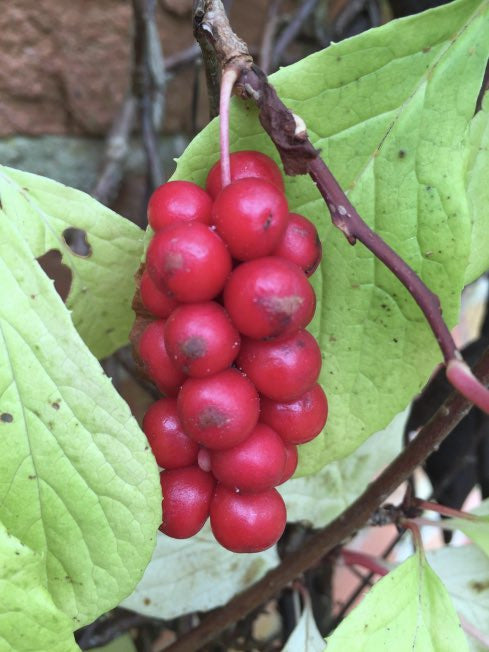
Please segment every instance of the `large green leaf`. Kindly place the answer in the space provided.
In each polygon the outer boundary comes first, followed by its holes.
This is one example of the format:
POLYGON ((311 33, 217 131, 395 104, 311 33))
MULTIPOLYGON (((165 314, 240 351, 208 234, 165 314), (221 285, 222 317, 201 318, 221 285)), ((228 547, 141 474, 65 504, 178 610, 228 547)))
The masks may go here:
MULTIPOLYGON (((271 79, 283 101, 306 121, 311 138, 365 220, 416 269, 442 302, 445 317, 451 326, 457 320, 461 288, 478 270, 489 267, 489 247, 471 247, 472 220, 478 220, 477 232, 489 231, 489 213, 480 210, 471 217, 465 184, 468 156, 464 149, 489 51, 488 0, 462 0, 430 12, 391 23, 335 45, 273 75, 271 79), (465 274, 471 257, 471 274, 465 274)), ((313 279, 319 302, 311 330, 318 337, 325 359, 320 379, 330 399, 330 418, 323 435, 302 448, 300 473, 312 473, 329 461, 344 457, 375 431, 382 429, 411 400, 440 358, 438 347, 417 306, 397 280, 361 244, 352 248, 330 223, 328 213, 313 183, 304 176, 285 180, 290 206, 318 223, 324 246, 324 261, 313 279)), ((210 165, 218 158, 218 125, 215 121, 192 142, 178 162, 175 178, 187 178, 202 184, 210 165)), ((231 143, 233 150, 255 148, 278 158, 272 144, 260 127, 255 107, 235 100, 231 114, 231 143)), ((481 154, 467 181, 471 187, 489 175, 489 157, 481 154)), ((474 143, 487 124, 487 114, 481 114, 470 142, 474 143)))
POLYGON ((344 620, 327 640, 327 652, 377 652, 381 650, 394 650, 401 652, 468 652, 467 643, 448 593, 437 576, 428 564, 422 552, 418 552, 376 583, 356 609, 344 620))
POLYGON ((115 605, 132 590, 142 575, 154 547, 156 529, 161 518, 161 497, 156 464, 145 439, 130 412, 74 329, 68 311, 35 260, 17 227, 0 210, 0 286, 3 292, 0 307, 0 518, 7 530, 41 556, 45 584, 56 606, 70 616, 74 628, 81 626, 115 605))
POLYGON ((34 552, 6 531, 0 523, 0 652, 73 652, 80 649, 74 642, 70 618, 56 607, 44 585, 45 580, 44 563, 41 555, 34 552))
POLYGON ((69 267, 72 273, 72 282, 66 305, 72 312, 73 322, 87 345, 98 359, 106 356, 127 342, 134 315, 131 309, 131 302, 134 291, 134 276, 141 259, 143 233, 136 225, 121 217, 86 194, 57 182, 32 174, 0 166, 0 202, 9 220, 16 224, 37 258, 51 250, 58 250, 62 255, 63 263, 69 267), (86 240, 92 252, 86 257, 76 255, 66 243, 62 233, 68 228, 76 228, 86 232, 86 240))

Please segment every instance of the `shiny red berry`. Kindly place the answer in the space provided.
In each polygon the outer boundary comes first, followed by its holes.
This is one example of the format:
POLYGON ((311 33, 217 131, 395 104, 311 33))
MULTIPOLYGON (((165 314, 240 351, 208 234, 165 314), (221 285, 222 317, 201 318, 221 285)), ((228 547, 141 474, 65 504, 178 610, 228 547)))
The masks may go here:
POLYGON ((243 334, 256 339, 284 337, 306 326, 313 317, 315 309, 315 295, 312 287, 302 271, 297 265, 278 257, 265 257, 243 263, 234 269, 224 289, 224 304, 237 329, 243 334))
MULTIPOLYGON (((231 176, 232 181, 249 177, 253 177, 265 179, 272 183, 283 193, 284 191, 284 184, 281 172, 278 166, 271 158, 260 152, 249 150, 233 152, 230 156, 231 176)), ((211 169, 208 175, 206 183, 206 189, 210 196, 215 199, 222 189, 220 160, 211 169)))
POLYGON ((298 451, 296 445, 285 442, 286 460, 284 471, 282 476, 277 486, 284 483, 290 479, 294 474, 298 464, 298 451))
POLYGON ((240 353, 237 360, 238 365, 255 385, 260 394, 277 401, 294 401, 314 386, 320 373, 322 359, 319 347, 314 337, 305 330, 301 330, 286 338, 276 341, 258 341, 243 337, 240 353))
POLYGON ((157 401, 150 406, 143 419, 143 430, 148 440, 158 465, 166 469, 180 468, 196 464, 199 448, 198 444, 184 433, 177 411, 177 403, 175 399, 169 398, 164 398, 157 401))
POLYGON ((273 430, 264 424, 258 423, 247 439, 230 449, 211 452, 211 469, 213 474, 220 483, 232 489, 238 489, 244 492, 259 492, 272 488, 280 483, 285 471, 286 455, 285 446, 280 436, 273 430))
POLYGON ((149 200, 147 212, 149 224, 153 230, 158 231, 174 223, 196 221, 206 224, 210 223, 211 216, 212 200, 208 193, 197 185, 188 181, 170 181, 160 186, 154 191, 149 200))
POLYGON ((249 553, 263 551, 276 543, 284 531, 286 523, 286 508, 282 498, 275 488, 266 491, 257 493, 238 493, 222 485, 218 484, 211 502, 210 511, 210 520, 213 533, 217 541, 224 547, 234 552, 243 553, 249 553))
POLYGON ((212 210, 212 219, 217 231, 228 246, 230 253, 234 258, 242 261, 265 256, 271 254, 278 245, 286 229, 288 217, 288 208, 285 195, 267 180, 255 178, 244 178, 227 185, 217 197, 212 210))
POLYGON ((191 537, 198 533, 209 516, 210 504, 215 485, 215 480, 211 474, 203 471, 195 465, 183 468, 167 470, 160 473, 160 480, 163 499, 162 504, 163 520, 159 529, 168 536, 179 539, 191 537))
POLYGON ((154 315, 163 319, 169 316, 173 310, 177 307, 178 303, 175 299, 171 298, 165 293, 158 289, 146 271, 141 275, 140 286, 140 292, 141 300, 146 309, 154 315))
POLYGON ((157 287, 180 302, 194 302, 209 301, 220 293, 231 270, 231 257, 222 239, 206 225, 198 222, 174 224, 155 234, 148 248, 147 255, 147 270, 157 287))
POLYGON ((325 425, 328 413, 328 405, 326 396, 320 385, 318 383, 297 399, 289 402, 277 402, 262 396, 261 403, 261 420, 277 431, 282 438, 287 442, 295 444, 303 444, 312 440, 321 432, 325 425))
POLYGON ((287 226, 285 232, 278 245, 273 252, 273 255, 282 257, 296 264, 305 272, 306 276, 312 275, 317 268, 321 260, 322 252, 321 242, 316 228, 313 223, 303 216, 292 212, 289 216, 287 226))
POLYGON ((185 374, 176 367, 168 355, 165 344, 164 337, 164 328, 165 322, 161 319, 148 324, 141 335, 138 346, 139 354, 145 370, 147 374, 156 385, 160 391, 168 396, 176 396, 180 387, 186 378, 185 374))
POLYGON ((206 378, 189 378, 184 384, 178 396, 178 410, 185 432, 197 442, 210 449, 221 449, 230 448, 240 443, 250 434, 258 421, 259 407, 259 399, 255 388, 251 381, 235 369, 229 369, 206 378))
POLYGON ((240 337, 225 310, 218 304, 214 302, 184 304, 176 309, 167 320, 165 327, 165 342, 168 353, 176 366, 191 377, 202 377, 211 375, 229 367, 238 354, 240 343, 240 337))

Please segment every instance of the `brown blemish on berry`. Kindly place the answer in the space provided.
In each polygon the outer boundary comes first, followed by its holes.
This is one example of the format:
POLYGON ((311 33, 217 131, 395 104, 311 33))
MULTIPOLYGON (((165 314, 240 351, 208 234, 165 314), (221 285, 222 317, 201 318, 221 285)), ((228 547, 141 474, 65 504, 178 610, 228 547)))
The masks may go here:
POLYGON ((273 214, 269 214, 263 225, 263 229, 266 231, 268 230, 272 223, 273 216, 271 215, 273 214))
POLYGON ((182 254, 178 252, 169 252, 165 258, 165 273, 170 277, 176 272, 180 270, 184 267, 184 259, 182 254))
POLYGON ((202 357, 206 354, 206 350, 205 341, 202 337, 194 336, 187 339, 180 345, 180 349, 183 355, 188 359, 193 360, 198 359, 202 357))
POLYGON ((199 416, 198 421, 199 428, 203 429, 207 428, 218 427, 222 427, 226 425, 228 421, 228 415, 212 405, 203 409, 199 416))

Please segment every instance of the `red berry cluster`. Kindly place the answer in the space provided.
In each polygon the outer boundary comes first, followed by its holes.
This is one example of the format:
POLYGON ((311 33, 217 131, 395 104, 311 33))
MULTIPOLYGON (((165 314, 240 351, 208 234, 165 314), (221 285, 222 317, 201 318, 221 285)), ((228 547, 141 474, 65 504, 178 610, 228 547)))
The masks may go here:
POLYGON ((214 537, 226 548, 236 552, 255 552, 268 548, 280 538, 286 523, 286 507, 275 487, 291 477, 297 465, 297 445, 310 441, 323 429, 327 415, 327 398, 317 382, 322 358, 317 342, 305 329, 315 313, 315 294, 307 278, 318 267, 322 249, 315 226, 303 216, 289 213, 282 177, 276 164, 260 152, 244 151, 231 154, 231 183, 222 189, 219 161, 207 176, 206 191, 191 182, 173 181, 158 188, 149 200, 148 220, 155 233, 147 251, 146 268, 141 278, 140 299, 154 319, 146 323, 138 339, 137 352, 148 376, 165 396, 149 407, 142 425, 160 467, 163 498, 162 532, 177 539, 196 535, 209 516, 214 537))

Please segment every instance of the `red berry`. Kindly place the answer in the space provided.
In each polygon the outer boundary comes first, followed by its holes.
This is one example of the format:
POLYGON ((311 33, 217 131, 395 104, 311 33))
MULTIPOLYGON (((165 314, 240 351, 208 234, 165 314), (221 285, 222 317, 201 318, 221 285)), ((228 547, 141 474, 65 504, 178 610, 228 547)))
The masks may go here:
POLYGON ((147 253, 147 267, 149 275, 157 286, 179 302, 195 302, 212 300, 221 291, 231 270, 231 257, 222 239, 208 227, 198 222, 190 222, 171 225, 162 231, 157 232, 149 245, 147 253))
POLYGON ((199 449, 199 445, 184 433, 177 412, 177 403, 175 399, 163 398, 152 404, 147 411, 143 420, 143 428, 156 460, 157 464, 161 467, 169 469, 185 467, 196 463, 199 449))
POLYGON ((259 493, 238 493, 222 485, 218 484, 211 502, 210 511, 211 526, 214 536, 221 545, 231 551, 241 553, 249 553, 263 551, 276 543, 284 531, 286 523, 286 508, 282 498, 275 488, 259 493))
POLYGON ((261 420, 277 431, 280 436, 287 442, 295 444, 303 444, 310 441, 320 433, 326 423, 328 412, 328 405, 326 396, 320 385, 316 384, 296 400, 288 402, 276 402, 265 397, 261 398, 261 420))
POLYGON ((304 270, 306 276, 312 275, 317 268, 321 260, 322 252, 321 242, 316 228, 313 223, 303 216, 291 212, 285 232, 277 247, 273 252, 274 255, 282 257, 294 263, 304 270))
POLYGON ((266 425, 258 423, 247 439, 231 449, 214 451, 211 454, 211 469, 213 474, 220 483, 232 489, 237 489, 244 492, 260 492, 271 488, 279 484, 284 473, 286 460, 286 455, 284 443, 278 434, 266 425))
POLYGON ((215 200, 212 212, 212 219, 217 231, 228 246, 232 256, 239 260, 248 260, 268 255, 277 247, 286 229, 288 216, 288 208, 285 195, 267 180, 255 178, 245 178, 234 182, 225 187, 215 200))
POLYGON ((235 369, 229 369, 206 378, 190 378, 184 383, 178 398, 178 410, 185 432, 200 444, 211 449, 221 449, 230 448, 240 443, 250 434, 258 421, 259 409, 259 397, 251 381, 235 369))
POLYGON ((215 302, 188 304, 181 306, 174 311, 167 321, 165 327, 165 343, 169 354, 176 366, 191 377, 201 377, 208 376, 228 368, 236 357, 240 347, 240 338, 238 333, 224 309, 215 302))
POLYGON ((301 330, 285 339, 278 341, 258 341, 247 338, 243 338, 240 354, 237 361, 238 365, 254 384, 260 393, 276 401, 290 401, 295 400, 310 389, 316 382, 320 372, 322 359, 319 347, 313 336, 305 330, 301 330))
POLYGON ((313 317, 315 309, 315 295, 311 285, 300 268, 286 260, 278 257, 266 257, 246 262, 234 269, 224 289, 224 304, 232 320, 240 332, 250 337, 258 339, 286 336, 306 326, 313 317))
MULTIPOLYGON (((231 176, 232 182, 242 178, 253 177, 265 179, 273 183, 283 194, 284 190, 284 184, 281 172, 276 163, 270 158, 260 152, 254 151, 239 151, 230 154, 231 176)), ((206 190, 214 200, 222 189, 220 160, 211 169, 208 175, 206 183, 206 190)))
POLYGON ((174 364, 168 355, 165 344, 164 337, 164 328, 165 322, 161 319, 148 324, 142 334, 139 341, 139 354, 143 363, 146 372, 156 385, 161 392, 169 396, 176 396, 180 387, 184 381, 186 377, 174 364))
POLYGON ((211 474, 205 472, 196 466, 189 466, 184 468, 167 470, 160 473, 160 480, 163 498, 162 504, 163 516, 163 521, 159 529, 167 535, 178 539, 191 537, 200 531, 209 515, 210 504, 216 482, 211 474))
POLYGON ((141 300, 146 309, 156 316, 163 319, 169 316, 173 310, 177 307, 178 303, 176 300, 171 298, 166 294, 157 288, 147 272, 146 270, 141 276, 140 289, 141 300))
POLYGON ((286 459, 285 468, 281 479, 279 485, 284 483, 290 479, 293 475, 297 467, 298 463, 298 453, 297 446, 289 443, 285 442, 286 459))
POLYGON ((182 222, 197 221, 206 224, 210 224, 212 203, 210 196, 200 187, 190 181, 170 181, 157 188, 150 197, 147 211, 148 221, 152 229, 156 231, 175 223, 182 222))
POLYGON ((211 454, 209 450, 201 446, 198 453, 198 465, 202 470, 207 472, 211 471, 211 454))

